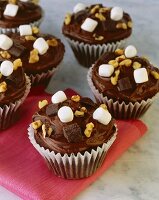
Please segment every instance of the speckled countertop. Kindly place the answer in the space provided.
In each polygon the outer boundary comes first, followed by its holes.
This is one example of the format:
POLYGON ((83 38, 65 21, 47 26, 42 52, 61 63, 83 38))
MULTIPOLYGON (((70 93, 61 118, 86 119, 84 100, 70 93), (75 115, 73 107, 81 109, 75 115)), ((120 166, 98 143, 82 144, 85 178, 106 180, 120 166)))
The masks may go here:
MULTIPOLYGON (((159 200, 159 122, 159 98, 149 110, 143 118, 142 118, 147 125, 149 130, 145 136, 128 150, 120 159, 95 182, 87 189, 80 194, 75 200, 87 200, 89 199, 94 200, 98 199, 103 200, 159 200)), ((92 95, 87 84, 86 78, 87 70, 79 65, 75 59, 70 49, 61 33, 61 28, 64 16, 66 12, 71 11, 74 5, 80 1, 76 0, 40 0, 46 12, 44 21, 42 25, 42 30, 52 33, 61 38, 66 45, 66 52, 64 60, 59 71, 55 77, 53 77, 47 90, 49 92, 53 92, 59 89, 62 89, 70 87, 78 91, 83 95, 88 95, 92 97, 92 95)), ((103 0, 99 1, 91 0, 80 0, 86 4, 101 2, 109 6, 120 6, 129 13, 131 14, 134 22, 134 29, 132 37, 129 43, 134 44, 142 55, 147 56, 154 64, 159 65, 159 28, 158 24, 159 2, 158 0, 148 0, 150 1, 142 0, 112 0, 103 0)), ((0 186, 0 200, 19 200, 19 198, 0 186)))

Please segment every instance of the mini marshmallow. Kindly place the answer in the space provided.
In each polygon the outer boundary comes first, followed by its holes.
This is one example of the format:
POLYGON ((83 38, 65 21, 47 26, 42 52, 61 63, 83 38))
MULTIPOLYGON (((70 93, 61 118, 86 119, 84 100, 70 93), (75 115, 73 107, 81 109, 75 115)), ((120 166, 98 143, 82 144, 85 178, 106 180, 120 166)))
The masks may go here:
POLYGON ((85 31, 89 32, 93 32, 98 24, 98 22, 90 18, 86 18, 82 25, 81 24, 81 29, 83 29, 85 31))
POLYGON ((108 110, 106 110, 101 107, 100 107, 96 109, 93 114, 93 119, 97 120, 99 122, 104 125, 110 124, 108 123, 111 121, 112 117, 108 110))
POLYGON ((137 49, 132 45, 130 45, 126 47, 125 50, 125 56, 128 58, 132 58, 136 56, 137 54, 137 49))
POLYGON ((39 38, 34 42, 33 47, 38 50, 39 54, 42 55, 46 53, 49 48, 49 47, 48 43, 43 39, 45 38, 40 37, 42 38, 39 38))
POLYGON ((121 20, 123 17, 123 9, 120 7, 113 7, 111 10, 110 16, 112 20, 117 21, 121 20))
POLYGON ((27 2, 31 0, 29 0, 19 0, 22 2, 27 2))
POLYGON ((73 121, 74 116, 73 112, 71 108, 67 106, 65 106, 61 107, 58 111, 58 116, 61 122, 66 123, 73 121))
POLYGON ((66 94, 62 91, 59 91, 57 92, 53 95, 51 100, 53 104, 60 103, 61 103, 67 100, 67 98, 66 94))
POLYGON ((0 34, 0 48, 4 50, 7 50, 11 48, 13 44, 13 43, 12 39, 7 36, 8 35, 0 34))
POLYGON ((1 74, 4 76, 10 76, 13 72, 13 63, 10 61, 4 61, 1 63, 0 70, 1 74))
POLYGON ((85 9, 86 7, 86 5, 82 3, 78 3, 78 5, 77 3, 73 10, 74 13, 76 13, 85 9))
POLYGON ((148 81, 148 74, 146 68, 141 68, 134 70, 134 78, 136 83, 143 83, 148 81))
POLYGON ((25 36, 32 35, 32 29, 30 25, 21 25, 19 26, 20 36, 25 36))
POLYGON ((18 5, 11 4, 7 4, 5 10, 4 11, 4 15, 12 17, 15 17, 17 14, 19 7, 18 5))
POLYGON ((112 65, 108 64, 103 64, 99 66, 99 71, 98 71, 100 76, 105 77, 109 77, 113 74, 114 70, 114 67, 112 65))

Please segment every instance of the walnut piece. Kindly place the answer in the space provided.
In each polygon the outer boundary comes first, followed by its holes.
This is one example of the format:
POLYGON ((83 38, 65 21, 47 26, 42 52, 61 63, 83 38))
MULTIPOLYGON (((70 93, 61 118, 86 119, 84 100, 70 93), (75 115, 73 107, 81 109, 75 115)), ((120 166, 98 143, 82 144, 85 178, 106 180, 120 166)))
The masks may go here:
POLYGON ((116 60, 111 60, 107 63, 113 66, 115 68, 117 68, 119 64, 116 60))
POLYGON ((93 131, 94 125, 91 121, 90 124, 89 122, 86 126, 86 128, 84 132, 84 134, 87 135, 85 136, 89 138, 91 135, 93 131))
POLYGON ((132 21, 128 21, 127 26, 130 28, 132 28, 133 24, 132 21))
POLYGON ((118 79, 120 72, 120 70, 116 70, 115 72, 115 76, 113 77, 112 75, 111 79, 111 83, 114 85, 117 85, 118 79))
POLYGON ((132 63, 132 60, 128 59, 123 60, 122 63, 121 61, 119 65, 122 66, 130 67, 132 63))
POLYGON ((54 38, 53 39, 47 40, 48 45, 54 47, 58 45, 58 41, 54 38))
POLYGON ((30 64, 38 62, 39 60, 38 50, 37 49, 33 49, 30 53, 29 63, 32 63, 30 64))
POLYGON ((5 81, 3 82, 1 82, 0 85, 0 93, 6 92, 7 88, 7 85, 5 81))
POLYGON ((67 13, 65 17, 64 23, 66 24, 64 25, 69 25, 71 22, 71 14, 69 13, 67 13))
POLYGON ((80 96, 78 95, 73 95, 71 98, 71 100, 75 102, 79 102, 80 100, 80 96))
POLYGON ((32 122, 32 126, 34 130, 36 130, 42 126, 42 122, 40 120, 36 120, 38 121, 32 122))
POLYGON ((35 41, 36 39, 37 38, 31 35, 28 36, 25 36, 25 39, 28 41, 35 41))
POLYGON ((159 73, 155 71, 151 71, 151 74, 155 79, 159 80, 159 73))
POLYGON ((39 109, 41 109, 47 105, 48 105, 48 101, 46 100, 42 100, 44 101, 39 101, 38 105, 39 109))
POLYGON ((101 7, 99 5, 95 5, 90 11, 91 14, 93 14, 101 7))
POLYGON ((13 69, 16 70, 20 67, 22 67, 22 62, 20 58, 18 59, 16 59, 13 63, 13 69))
POLYGON ((134 69, 138 69, 141 68, 141 64, 138 62, 134 62, 132 66, 134 69))
POLYGON ((117 29, 122 29, 126 30, 127 28, 127 24, 125 23, 118 23, 116 26, 117 29))
POLYGON ((115 54, 119 55, 123 55, 124 54, 124 50, 122 49, 116 49, 115 52, 115 54))
POLYGON ((101 13, 96 13, 95 16, 97 18, 101 21, 105 21, 106 20, 105 16, 101 13))
POLYGON ((11 58, 11 55, 6 51, 0 51, 0 56, 3 58, 7 59, 11 58))
POLYGON ((78 117, 84 117, 84 113, 85 112, 76 110, 75 112, 75 116, 78 117))
POLYGON ((107 108, 106 104, 101 104, 100 107, 101 107, 106 110, 107 110, 107 108))
POLYGON ((42 135, 44 139, 46 136, 46 127, 44 123, 42 126, 42 135))
POLYGON ((40 31, 38 27, 34 26, 33 28, 32 26, 32 30, 33 34, 38 34, 40 31))

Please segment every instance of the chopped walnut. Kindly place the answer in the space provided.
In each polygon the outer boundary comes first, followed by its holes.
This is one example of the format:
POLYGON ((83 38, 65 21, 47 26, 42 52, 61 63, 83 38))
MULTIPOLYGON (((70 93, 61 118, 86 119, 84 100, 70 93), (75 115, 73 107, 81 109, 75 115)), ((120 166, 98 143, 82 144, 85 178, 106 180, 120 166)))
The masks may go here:
POLYGON ((25 36, 25 39, 28 41, 35 41, 36 39, 37 38, 31 35, 28 36, 25 36))
POLYGON ((84 116, 84 112, 83 111, 79 111, 77 109, 75 112, 75 116, 78 117, 83 117, 84 116))
POLYGON ((7 59, 11 58, 11 55, 6 51, 0 51, 0 56, 3 58, 7 59))
POLYGON ((126 23, 118 23, 116 26, 117 29, 122 29, 126 30, 127 28, 127 27, 126 23))
POLYGON ((93 36, 95 39, 96 40, 100 41, 104 39, 104 36, 99 36, 95 34, 93 34, 93 36))
POLYGON ((38 121, 32 122, 32 126, 34 130, 36 130, 42 126, 42 122, 40 120, 36 120, 38 121))
POLYGON ((79 102, 80 100, 80 96, 78 95, 73 95, 71 98, 72 101, 79 102))
POLYGON ((116 57, 116 59, 114 59, 118 62, 122 62, 121 61, 125 60, 126 57, 123 55, 116 57))
POLYGON ((119 65, 122 66, 130 67, 132 63, 132 60, 128 59, 123 60, 122 63, 121 61, 119 65))
POLYGON ((159 73, 155 71, 151 71, 151 74, 155 79, 159 80, 159 73))
POLYGON ((50 137, 53 131, 53 130, 50 126, 47 132, 48 136, 50 137))
POLYGON ((16 59, 13 63, 13 69, 16 70, 20 67, 22 67, 22 63, 21 59, 16 59))
POLYGON ((40 31, 38 27, 34 26, 33 28, 32 26, 32 30, 33 34, 38 34, 40 31))
POLYGON ((66 24, 64 25, 69 25, 71 22, 71 14, 69 13, 67 13, 65 17, 64 23, 66 24))
POLYGON ((54 47, 58 45, 58 41, 54 38, 53 39, 47 40, 48 45, 54 47))
POLYGON ((82 112, 87 113, 87 111, 86 107, 82 107, 81 106, 80 111, 84 111, 82 112))
POLYGON ((128 27, 131 28, 132 28, 133 24, 132 21, 129 21, 127 24, 128 27))
POLYGON ((101 104, 100 107, 101 107, 106 110, 107 110, 107 108, 106 104, 101 104))
POLYGON ((47 105, 48 105, 48 101, 46 100, 42 100, 44 101, 39 101, 38 105, 39 109, 41 109, 47 105))
POLYGON ((132 66, 134 69, 138 69, 141 68, 141 64, 138 62, 134 62, 132 66))
POLYGON ((3 82, 1 82, 0 85, 0 93, 6 92, 7 88, 7 85, 5 81, 3 82))
POLYGON ((124 54, 124 50, 122 49, 116 49, 115 52, 115 54, 119 55, 123 55, 124 54))
POLYGON ((106 20, 105 16, 101 13, 96 13, 95 16, 97 18, 101 21, 105 21, 106 20))
POLYGON ((32 63, 30 64, 38 62, 39 60, 38 50, 37 49, 33 49, 30 53, 29 63, 32 63))
POLYGON ((12 4, 16 4, 17 2, 17 0, 8 0, 8 3, 12 4))
POLYGON ((116 70, 115 72, 115 76, 113 77, 112 75, 111 79, 111 83, 114 85, 117 85, 118 79, 120 72, 120 70, 116 70))
POLYGON ((99 13, 104 13, 110 10, 110 8, 102 7, 104 8, 100 8, 99 11, 99 13))
POLYGON ((86 128, 84 132, 84 134, 87 135, 85 136, 89 138, 91 135, 93 131, 94 125, 91 121, 90 124, 89 122, 86 126, 86 128))
POLYGON ((44 123, 42 126, 42 135, 44 139, 46 136, 46 127, 44 123))
POLYGON ((113 66, 115 68, 117 68, 119 64, 116 60, 111 60, 107 63, 113 66))
POLYGON ((93 14, 101 7, 99 5, 95 5, 90 11, 91 14, 93 14))

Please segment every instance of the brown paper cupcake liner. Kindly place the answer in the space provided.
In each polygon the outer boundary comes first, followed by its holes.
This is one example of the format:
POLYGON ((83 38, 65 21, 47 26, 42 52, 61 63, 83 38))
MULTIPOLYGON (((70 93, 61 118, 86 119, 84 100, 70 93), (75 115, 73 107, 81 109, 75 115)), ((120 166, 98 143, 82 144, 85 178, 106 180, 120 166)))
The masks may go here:
POLYGON ((30 125, 28 129, 28 133, 30 141, 38 152, 40 153, 45 160, 50 170, 57 176, 67 179, 79 179, 88 177, 95 173, 97 169, 101 166, 104 160, 109 149, 115 140, 117 135, 117 129, 116 127, 116 132, 114 134, 108 142, 103 144, 103 145, 91 150, 91 152, 85 151, 85 153, 76 153, 78 154, 71 153, 70 155, 66 154, 62 155, 59 153, 55 153, 54 151, 50 151, 47 149, 45 149, 38 144, 37 144, 35 139, 34 136, 34 131, 31 125, 30 125))
POLYGON ((34 86, 41 84, 46 84, 46 86, 49 82, 51 78, 56 72, 59 68, 59 66, 56 67, 52 69, 47 71, 48 72, 43 72, 39 74, 38 73, 34 75, 32 73, 29 77, 31 81, 31 84, 34 86))
MULTIPOLYGON (((13 33, 18 33, 19 31, 19 25, 18 27, 10 28, 1 28, 0 26, 0 34, 6 34, 10 32, 13 33)), ((44 18, 44 11, 42 11, 42 17, 38 20, 35 21, 31 23, 28 23, 33 27, 34 26, 39 27, 42 22, 44 18)))
POLYGON ((28 95, 30 91, 31 85, 30 80, 28 76, 26 76, 26 89, 24 94, 23 97, 14 103, 11 103, 2 107, 0 107, 0 130, 3 130, 7 128, 11 125, 12 125, 15 119, 16 115, 16 113, 18 109, 24 101, 28 95))
POLYGON ((107 52, 112 52, 116 50, 118 48, 123 48, 126 44, 126 42, 128 39, 129 38, 115 42, 105 44, 99 45, 101 44, 95 45, 85 44, 85 43, 77 41, 72 40, 67 37, 66 38, 69 44, 73 51, 76 58, 80 64, 88 68, 104 53, 107 52))
POLYGON ((113 117, 117 119, 133 119, 141 117, 148 109, 150 107, 157 95, 150 99, 150 98, 146 100, 142 100, 141 102, 137 102, 133 103, 132 102, 128 103, 123 102, 125 101, 120 102, 107 97, 108 96, 103 96, 103 94, 98 91, 94 85, 92 79, 92 68, 90 68, 88 72, 87 77, 88 83, 94 95, 97 102, 98 103, 105 103, 113 117))

